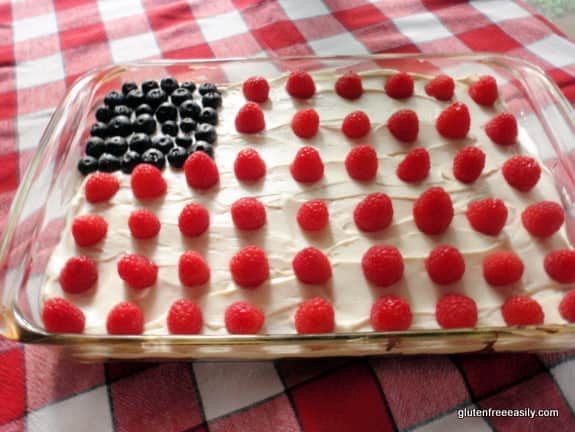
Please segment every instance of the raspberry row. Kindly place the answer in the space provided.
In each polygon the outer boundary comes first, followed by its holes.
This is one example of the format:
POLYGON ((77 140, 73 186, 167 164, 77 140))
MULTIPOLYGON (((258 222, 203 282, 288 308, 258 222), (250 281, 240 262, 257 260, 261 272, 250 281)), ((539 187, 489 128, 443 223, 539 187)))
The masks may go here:
MULTIPOLYGON (((423 233, 430 235, 443 234, 449 227, 455 214, 450 194, 440 187, 431 187, 425 191, 413 202, 412 215, 416 226, 423 233)), ((388 195, 379 192, 370 194, 357 203, 353 211, 353 217, 356 227, 363 232, 374 232, 384 230, 392 224, 394 214, 393 203, 388 195)), ((466 217, 473 230, 485 235, 496 236, 503 230, 508 218, 508 210, 502 199, 487 198, 472 201, 467 205, 466 217)), ((559 231, 565 221, 564 210, 560 204, 550 201, 540 201, 526 207, 521 214, 522 225, 533 237, 542 238, 549 237, 559 231)), ((231 205, 230 212, 234 226, 241 230, 256 230, 265 226, 267 218, 265 206, 256 198, 246 197, 237 200, 231 205)), ((142 165, 136 168, 132 177, 133 194, 139 199, 155 198, 166 193, 167 185, 157 168, 147 165, 142 165)), ((99 215, 86 214, 76 217, 72 226, 72 233, 78 246, 91 246, 103 240, 107 233, 107 221, 99 215)), ((208 210, 199 203, 190 203, 183 207, 178 219, 178 226, 183 236, 194 237, 204 234, 209 229, 210 219, 208 210)), ((316 199, 301 203, 295 219, 303 231, 318 231, 329 225, 329 210, 324 201, 316 199)), ((85 196, 89 202, 96 203, 110 200, 119 189, 119 182, 114 176, 104 173, 98 173, 89 178, 85 186, 85 196)), ((147 210, 134 210, 128 220, 129 229, 135 238, 143 239, 155 237, 161 229, 161 224, 156 215, 147 210)), ((209 176, 205 175, 198 180, 205 182, 209 176)))
MULTIPOLYGON (((367 282, 378 287, 389 287, 400 281, 404 275, 404 260, 402 254, 396 247, 388 245, 373 245, 363 255, 361 261, 362 272, 367 282)), ((265 251, 253 244, 239 250, 229 261, 229 271, 232 279, 240 288, 255 289, 270 279, 270 265, 265 251)), ((461 281, 466 271, 465 259, 457 248, 447 245, 441 245, 434 248, 426 258, 424 263, 426 271, 431 281, 439 285, 448 285, 461 281)), ((500 250, 489 253, 483 258, 482 267, 483 277, 489 286, 497 287, 510 285, 520 281, 524 272, 524 263, 518 255, 509 250, 500 250)), ((327 255, 315 247, 305 247, 293 257, 291 264, 294 276, 301 283, 313 285, 325 285, 332 277, 332 265, 327 255)), ((97 262, 86 256, 75 256, 68 259, 60 273, 59 282, 64 292, 76 294, 86 292, 94 287, 98 279, 97 262)), ((117 263, 117 274, 133 290, 142 290, 155 286, 158 275, 158 266, 147 257, 137 254, 124 254, 117 263)), ((192 288, 206 284, 210 281, 210 267, 204 258, 196 251, 186 251, 178 258, 178 274, 181 285, 192 288)), ((575 282, 575 250, 560 249, 549 252, 544 259, 543 266, 548 276, 557 283, 566 284, 575 282)))
MULTIPOLYGON (((470 129, 471 123, 470 113, 466 105, 461 102, 455 102, 447 107, 440 113, 435 122, 435 127, 438 133, 445 138, 456 140, 461 140, 466 138, 470 129)), ((419 133, 419 120, 417 114, 411 109, 401 109, 390 116, 385 123, 390 133, 398 140, 404 143, 412 143, 416 141, 419 133)), ((517 122, 513 114, 506 112, 497 115, 483 125, 486 134, 492 142, 501 146, 509 146, 516 143, 518 131, 517 122)), ((248 102, 239 109, 235 119, 235 126, 237 131, 244 134, 255 134, 263 131, 266 126, 264 112, 257 103, 248 102)), ((296 112, 292 118, 290 125, 295 135, 304 139, 312 138, 319 132, 320 120, 319 114, 312 108, 306 108, 296 112)), ((341 123, 340 130, 347 137, 351 139, 360 139, 366 137, 373 128, 369 116, 363 111, 359 110, 346 114, 341 123)))
MULTIPOLYGON (((297 99, 310 99, 316 94, 316 87, 312 76, 304 71, 298 70, 291 73, 286 79, 285 90, 290 96, 297 99)), ((492 106, 498 98, 498 90, 496 81, 492 76, 486 75, 480 77, 469 86, 468 93, 475 103, 482 106, 492 106)), ((388 96, 398 100, 410 98, 414 92, 414 81, 412 76, 405 72, 398 72, 390 75, 384 83, 383 88, 388 96)), ((341 97, 348 100, 355 100, 361 97, 364 91, 361 76, 352 71, 348 71, 338 78, 334 85, 334 91, 341 97)), ((441 101, 449 101, 454 97, 455 83, 452 77, 441 74, 428 81, 425 86, 426 94, 441 101)), ((246 100, 258 103, 263 103, 269 98, 270 85, 265 78, 260 76, 254 76, 245 80, 242 86, 242 91, 246 100)))
MULTIPOLYGON (((513 156, 502 165, 503 176, 509 185, 521 192, 527 192, 536 186, 541 174, 541 168, 533 158, 526 156, 513 156)), ((201 151, 190 156, 183 165, 187 182, 194 189, 208 189, 219 183, 219 171, 215 162, 201 151)), ((378 166, 377 154, 370 145, 358 145, 350 150, 345 159, 345 168, 351 179, 364 182, 373 180, 377 174, 378 166)), ((139 199, 158 198, 167 192, 167 183, 158 169, 148 164, 143 164, 135 168, 131 180, 131 186, 135 197, 139 199)), ((295 180, 306 184, 318 181, 324 176, 324 165, 317 150, 309 145, 299 149, 290 167, 290 172, 295 180)), ((477 147, 466 147, 458 152, 453 161, 453 176, 463 183, 471 183, 479 177, 485 164, 485 154, 477 147)), ((234 163, 234 172, 240 182, 258 182, 266 175, 266 164, 255 149, 247 148, 239 152, 234 163)), ((397 177, 406 182, 419 182, 428 176, 431 162, 427 150, 418 148, 409 152, 397 168, 397 177)), ((106 201, 112 198, 119 189, 119 180, 108 173, 95 173, 88 178, 85 188, 86 199, 92 203, 106 201)))
MULTIPOLYGON (((321 297, 314 297, 303 302, 298 306, 293 317, 293 324, 297 334, 312 334, 331 333, 336 331, 336 315, 332 304, 321 297)), ((369 313, 371 327, 376 331, 403 331, 411 328, 413 317, 411 308, 406 299, 393 295, 383 295, 374 302, 369 313)), ((435 305, 435 320, 442 329, 475 328, 478 320, 478 310, 475 301, 470 297, 460 294, 450 293, 442 296, 435 305)), ((83 333, 85 325, 85 315, 77 306, 63 298, 56 297, 47 300, 43 305, 42 318, 46 329, 52 332, 83 333)), ((224 322, 227 332, 231 334, 255 334, 260 333, 265 323, 265 315, 262 309, 250 302, 238 301, 228 306, 224 313, 224 322)), ((527 295, 516 295, 508 298, 501 307, 501 316, 508 326, 540 325, 544 323, 544 311, 537 301, 527 295)), ((115 335, 138 335, 144 332, 145 315, 137 304, 129 302, 121 302, 114 306, 108 313, 106 320, 107 333, 115 335)), ((171 305, 166 318, 167 328, 171 334, 196 334, 201 333, 204 321, 201 308, 195 303, 189 300, 177 300, 171 305)), ((575 290, 571 290, 563 298, 559 306, 559 312, 563 319, 571 323, 575 322, 575 290)))

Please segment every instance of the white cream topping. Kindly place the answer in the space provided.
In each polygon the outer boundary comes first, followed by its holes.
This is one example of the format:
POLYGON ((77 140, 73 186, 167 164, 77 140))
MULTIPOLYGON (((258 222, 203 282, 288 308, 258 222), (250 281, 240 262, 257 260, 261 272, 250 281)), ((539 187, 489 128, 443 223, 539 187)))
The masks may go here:
MULTIPOLYGON (((471 129, 465 141, 450 141, 439 136, 434 127, 435 117, 451 102, 441 102, 427 96, 423 88, 427 80, 416 76, 414 96, 399 102, 385 95, 383 87, 388 71, 363 72, 364 95, 354 102, 343 99, 332 91, 336 76, 323 72, 314 75, 317 93, 311 100, 293 100, 284 90, 285 76, 271 82, 270 100, 262 105, 266 120, 266 131, 255 135, 241 135, 234 130, 234 115, 245 102, 239 84, 224 88, 215 158, 220 174, 220 184, 207 192, 194 191, 186 184, 184 173, 167 167, 164 173, 168 186, 166 197, 150 202, 138 202, 132 195, 129 176, 117 173, 122 187, 109 203, 93 205, 85 201, 83 183, 71 203, 66 227, 47 267, 43 299, 63 295, 80 307, 86 315, 86 333, 105 334, 106 313, 118 302, 128 300, 140 304, 146 317, 145 334, 166 334, 166 316, 171 303, 184 297, 196 301, 204 311, 204 334, 225 334, 224 311, 234 301, 247 300, 261 307, 267 317, 262 333, 294 333, 293 315, 301 300, 319 295, 327 298, 334 304, 337 331, 370 331, 369 315, 372 302, 382 294, 401 295, 409 301, 414 316, 412 328, 437 329, 434 312, 437 299, 447 292, 463 293, 477 301, 479 313, 478 327, 504 325, 499 308, 510 293, 528 294, 541 303, 545 313, 545 323, 562 323, 557 307, 567 287, 551 280, 544 271, 543 258, 550 250, 569 247, 564 228, 547 240, 536 240, 525 231, 520 220, 521 210, 529 204, 541 200, 560 201, 550 174, 545 170, 536 188, 527 194, 515 191, 503 179, 500 168, 506 159, 521 150, 519 145, 505 148, 492 144, 482 128, 502 107, 481 108, 467 96, 467 80, 457 80, 455 100, 466 103, 471 113, 471 129), (424 191, 433 185, 442 187, 451 194, 456 216, 444 235, 426 236, 416 228, 412 216, 412 203, 424 191), (373 244, 390 244, 400 249, 405 261, 405 277, 391 288, 374 288, 366 282, 361 269, 361 256, 373 244), (251 290, 238 287, 231 280, 228 265, 231 258, 240 248, 254 243, 266 251, 270 264, 270 280, 259 287, 251 290), (466 272, 461 282, 448 286, 434 285, 426 273, 424 261, 431 249, 441 243, 458 247, 465 258, 466 272), (521 282, 506 288, 493 288, 483 280, 481 262, 486 254, 497 249, 513 249, 525 263, 525 271, 521 282), (394 208, 393 225, 380 232, 371 234, 361 233, 354 224, 352 213, 357 204, 367 193, 384 192, 392 199, 394 208), (502 198, 510 211, 506 226, 498 236, 487 236, 474 231, 464 215, 469 201, 486 197, 502 198), (292 273, 291 260, 298 251, 310 245, 322 249, 332 262, 333 278, 325 287, 300 284, 292 273), (63 292, 58 282, 58 275, 66 260, 75 255, 88 255, 98 262, 99 279, 97 285, 87 293, 71 296, 63 292), (124 284, 117 274, 116 263, 123 253, 142 253, 159 265, 158 284, 143 291, 135 291, 124 284), (380 166, 374 182, 362 183, 350 180, 345 169, 344 160, 353 144, 370 143, 378 153, 380 166), (318 149, 325 165, 324 179, 312 185, 301 185, 291 177, 289 166, 298 148, 309 144, 318 149), (234 228, 229 207, 237 198, 256 196, 267 209, 267 225, 257 232, 242 232, 234 228), (480 179, 470 186, 453 179, 452 162, 454 154, 465 145, 476 145, 487 154, 486 166, 480 179), (101 214, 109 223, 108 237, 93 248, 80 248, 75 245, 70 227, 74 217, 86 213, 101 214), (206 259, 211 269, 211 280, 205 287, 185 288, 179 281, 177 265, 180 254, 191 249, 199 251, 206 259), (394 171, 407 152, 418 146, 429 149, 432 164, 430 176, 421 184, 409 185, 398 179, 394 171), (238 151, 249 146, 256 148, 268 166, 265 180, 252 185, 240 183, 234 176, 233 164, 238 151), (296 212, 301 203, 314 198, 324 199, 330 212, 329 226, 323 232, 312 234, 303 233, 296 222, 296 212), (209 210, 211 219, 208 232, 196 239, 183 238, 176 222, 181 209, 189 202, 199 202, 209 210), (408 145, 397 141, 387 130, 386 121, 393 112, 406 108, 415 110, 421 123, 417 143, 408 145), (154 211, 163 225, 157 239, 141 241, 131 238, 127 223, 130 212, 142 206, 154 211), (295 111, 306 107, 315 107, 320 117, 320 131, 313 139, 303 140, 295 136, 289 125, 295 111), (355 110, 364 110, 371 119, 372 131, 367 137, 357 140, 347 139, 339 130, 343 116, 355 110)), ((520 131, 520 142, 530 138, 520 131)))

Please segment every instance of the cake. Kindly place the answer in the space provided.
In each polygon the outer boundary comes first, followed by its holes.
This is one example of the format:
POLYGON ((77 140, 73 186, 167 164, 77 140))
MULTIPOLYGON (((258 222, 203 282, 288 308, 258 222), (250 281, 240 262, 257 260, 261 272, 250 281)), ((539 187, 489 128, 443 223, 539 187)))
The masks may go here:
MULTIPOLYGON (((567 294, 574 277, 564 269, 574 260, 563 224, 563 209, 551 175, 539 160, 525 159, 509 163, 529 139, 498 99, 496 82, 491 77, 437 78, 384 70, 372 70, 343 76, 332 71, 285 74, 269 80, 254 78, 247 82, 216 86, 203 84, 204 123, 218 123, 202 131, 208 143, 193 144, 191 115, 169 109, 139 109, 143 120, 120 108, 130 93, 139 105, 151 91, 152 105, 176 99, 190 89, 198 98, 198 90, 171 80, 124 85, 123 91, 107 96, 90 135, 105 136, 111 127, 126 137, 135 129, 157 136, 151 156, 140 141, 110 140, 106 145, 124 158, 85 159, 79 164, 84 176, 70 204, 66 227, 47 267, 41 300, 48 305, 55 298, 67 298, 82 325, 61 328, 90 334, 123 333, 168 334, 176 331, 214 335, 233 333, 288 334, 318 332, 370 332, 376 330, 503 326, 510 324, 566 323, 573 318, 573 302, 567 294), (96 263, 97 280, 75 294, 74 277, 69 288, 63 270, 70 258, 84 256, 96 263), (99 215, 108 224, 101 239, 81 247, 73 234, 74 221, 81 215, 99 215), (90 203, 86 197, 86 187, 98 166, 119 181, 119 189, 101 203, 90 203), (136 198, 133 184, 137 169, 155 164, 165 181, 164 190, 136 198), (263 253, 268 265, 235 277, 232 262, 239 251, 254 246, 263 253), (246 149, 254 149, 265 163, 265 173, 246 173, 256 181, 240 181, 235 159, 246 149), (181 213, 188 204, 198 205, 187 210, 190 224, 201 224, 207 210, 209 226, 187 236, 182 230, 181 213), (129 225, 130 214, 139 209, 149 210, 138 215, 148 224, 137 239, 129 225), (118 264, 126 254, 136 254, 150 261, 125 262, 132 276, 123 276, 118 264), (188 259, 193 270, 182 276, 179 260, 188 259), (181 298, 190 302, 179 302, 170 326, 167 312, 181 298), (212 181, 209 161, 211 156, 217 167, 217 179, 212 181), (442 200, 452 202, 452 216, 443 213, 442 200), (178 147, 159 137, 176 134, 178 147), (121 322, 124 311, 135 320, 128 325, 121 322), (139 279, 140 287, 125 282, 130 277, 139 279), (462 110, 468 112, 471 124, 466 126, 462 110), (145 273, 149 262, 158 272, 145 273), (163 126, 151 125, 155 115, 163 126), (127 119, 133 130, 123 130, 127 119), (120 303, 113 318, 108 315, 120 303), (156 90, 167 86, 163 96, 156 90)), ((53 316, 72 314, 64 305, 53 316)), ((49 316, 45 327, 56 331, 49 316)), ((97 222, 87 231, 97 234, 97 222)))

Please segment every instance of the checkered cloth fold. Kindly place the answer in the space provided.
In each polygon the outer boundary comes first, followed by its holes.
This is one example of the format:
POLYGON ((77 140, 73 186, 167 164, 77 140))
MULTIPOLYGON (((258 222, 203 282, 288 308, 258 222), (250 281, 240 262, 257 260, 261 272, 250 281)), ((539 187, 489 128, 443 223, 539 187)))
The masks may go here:
MULTIPOLYGON (((411 430, 424 431, 464 430, 575 431, 574 353, 436 356, 432 357, 292 360, 265 362, 118 363, 86 365, 73 363, 53 348, 21 345, 0 339, 0 431, 226 431, 363 431, 411 430), (476 417, 458 418, 458 409, 475 408, 503 409, 557 409, 560 417, 476 417)), ((146 58, 196 58, 245 56, 404 52, 443 52, 494 51, 524 58, 542 67, 573 103, 575 99, 575 44, 524 3, 500 0, 471 2, 438 0, 380 1, 356 0, 286 0, 276 1, 228 0, 206 1, 126 0, 0 0, 0 230, 4 225, 8 207, 52 111, 69 84, 91 67, 146 58)))

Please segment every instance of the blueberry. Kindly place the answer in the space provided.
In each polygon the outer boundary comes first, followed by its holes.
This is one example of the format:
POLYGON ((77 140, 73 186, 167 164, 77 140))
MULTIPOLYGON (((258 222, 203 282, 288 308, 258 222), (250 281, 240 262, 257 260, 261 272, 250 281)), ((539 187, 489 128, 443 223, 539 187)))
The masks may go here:
POLYGON ((195 130, 196 128, 196 122, 191 118, 183 118, 180 122, 180 130, 185 133, 189 133, 195 130))
POLYGON ((133 128, 134 132, 141 132, 152 135, 156 130, 156 122, 154 118, 149 114, 141 114, 136 117, 133 124, 133 128))
POLYGON ((139 106, 144 103, 145 98, 145 94, 141 90, 137 89, 133 90, 132 90, 126 95, 126 99, 125 101, 126 105, 127 105, 132 108, 135 108, 139 106))
POLYGON ((198 121, 202 123, 208 123, 213 125, 217 125, 218 123, 218 116, 217 112, 214 108, 208 107, 204 107, 206 108, 203 108, 199 116, 198 121))
POLYGON ((184 148, 179 146, 175 146, 168 152, 167 157, 168 161, 172 167, 177 168, 181 168, 184 164, 188 156, 188 151, 184 148))
POLYGON ((169 95, 170 94, 179 87, 178 81, 175 78, 171 77, 164 77, 166 78, 162 78, 160 82, 160 86, 163 91, 169 95))
POLYGON ((111 109, 107 106, 105 105, 101 105, 96 109, 95 114, 96 119, 100 122, 102 122, 106 123, 113 117, 113 113, 111 109))
POLYGON ((206 123, 202 123, 197 126, 195 134, 196 141, 204 141, 208 143, 213 144, 216 140, 216 131, 214 126, 206 123))
POLYGON ((129 146, 130 150, 140 153, 140 154, 152 147, 152 141, 148 135, 144 133, 135 133, 130 137, 129 142, 129 146))
POLYGON ((125 105, 119 105, 114 107, 113 112, 113 116, 117 116, 121 115, 130 118, 133 111, 131 108, 125 105))
POLYGON ((171 99, 172 103, 178 106, 182 104, 184 101, 188 100, 193 99, 193 95, 192 94, 188 89, 184 88, 177 88, 171 95, 171 99))
POLYGON ((191 136, 187 136, 183 135, 185 136, 179 136, 175 138, 175 142, 177 146, 183 147, 187 149, 188 148, 192 145, 193 141, 192 137, 191 136))
POLYGON ((128 95, 132 90, 136 90, 138 89, 138 85, 134 82, 133 81, 129 81, 122 84, 122 92, 124 95, 128 95))
POLYGON ((132 124, 129 118, 123 115, 120 115, 113 118, 108 124, 108 132, 110 136, 114 136, 118 135, 119 136, 126 137, 132 133, 132 124))
POLYGON ((212 158, 213 158, 214 154, 214 150, 213 146, 209 143, 204 141, 197 141, 192 148, 192 151, 201 151, 207 154, 212 158))
POLYGON ((139 153, 131 150, 128 150, 123 156, 121 160, 121 169, 125 174, 130 174, 133 170, 141 161, 141 157, 139 153))
POLYGON ((163 153, 157 149, 153 148, 148 150, 142 154, 141 159, 142 163, 145 163, 153 165, 160 169, 163 169, 165 165, 165 158, 163 153))
POLYGON ((216 84, 206 82, 199 85, 198 91, 202 96, 208 93, 213 92, 219 93, 219 89, 218 91, 216 84))
POLYGON ((155 109, 161 104, 166 101, 167 101, 168 97, 166 93, 162 90, 158 88, 149 91, 145 96, 145 102, 149 105, 154 109, 155 109))
POLYGON ((220 94, 215 92, 209 92, 202 96, 202 105, 205 107, 210 107, 216 109, 222 106, 222 98, 220 94))
POLYGON ((174 141, 172 137, 168 136, 157 136, 152 139, 152 147, 160 151, 164 154, 168 153, 170 149, 174 148, 174 141))
POLYGON ((128 143, 127 145, 126 139, 120 136, 116 136, 105 139, 105 153, 111 154, 115 156, 121 156, 125 153, 128 148, 128 143))
POLYGON ((154 111, 149 105, 145 104, 141 104, 136 108, 135 112, 136 116, 138 116, 142 114, 148 114, 153 115, 154 113, 154 111))
POLYGON ((105 172, 113 172, 119 170, 121 167, 121 159, 116 156, 107 153, 103 153, 98 160, 98 170, 105 172))
POLYGON ((168 135, 174 137, 178 135, 178 126, 177 122, 169 120, 169 121, 164 122, 161 126, 161 130, 163 134, 168 135))
POLYGON ((114 90, 110 92, 105 96, 104 100, 105 104, 111 108, 114 108, 115 106, 123 104, 125 99, 123 94, 120 93, 114 90))
POLYGON ((108 128, 106 124, 101 122, 97 122, 92 125, 92 126, 90 130, 90 135, 92 136, 96 136, 102 138, 106 138, 108 135, 108 128))
POLYGON ((159 88, 159 85, 157 81, 153 80, 147 80, 143 82, 142 81, 141 88, 145 95, 146 94, 150 91, 150 90, 159 88))
POLYGON ((168 102, 163 102, 157 109, 155 114, 158 121, 162 123, 169 120, 173 121, 177 120, 178 110, 176 106, 168 102))
POLYGON ((199 104, 191 100, 187 100, 181 104, 179 108, 181 118, 191 118, 197 120, 201 112, 201 108, 199 104))
POLYGON ((193 93, 196 89, 196 85, 195 83, 190 81, 187 81, 180 84, 180 87, 186 89, 191 93, 193 93))
POLYGON ((87 155, 92 157, 97 158, 105 151, 105 144, 102 138, 96 136, 92 136, 87 139, 85 146, 85 151, 87 155))
POLYGON ((92 172, 97 171, 98 167, 98 160, 94 157, 88 155, 81 159, 78 163, 77 167, 81 174, 86 175, 92 172))

